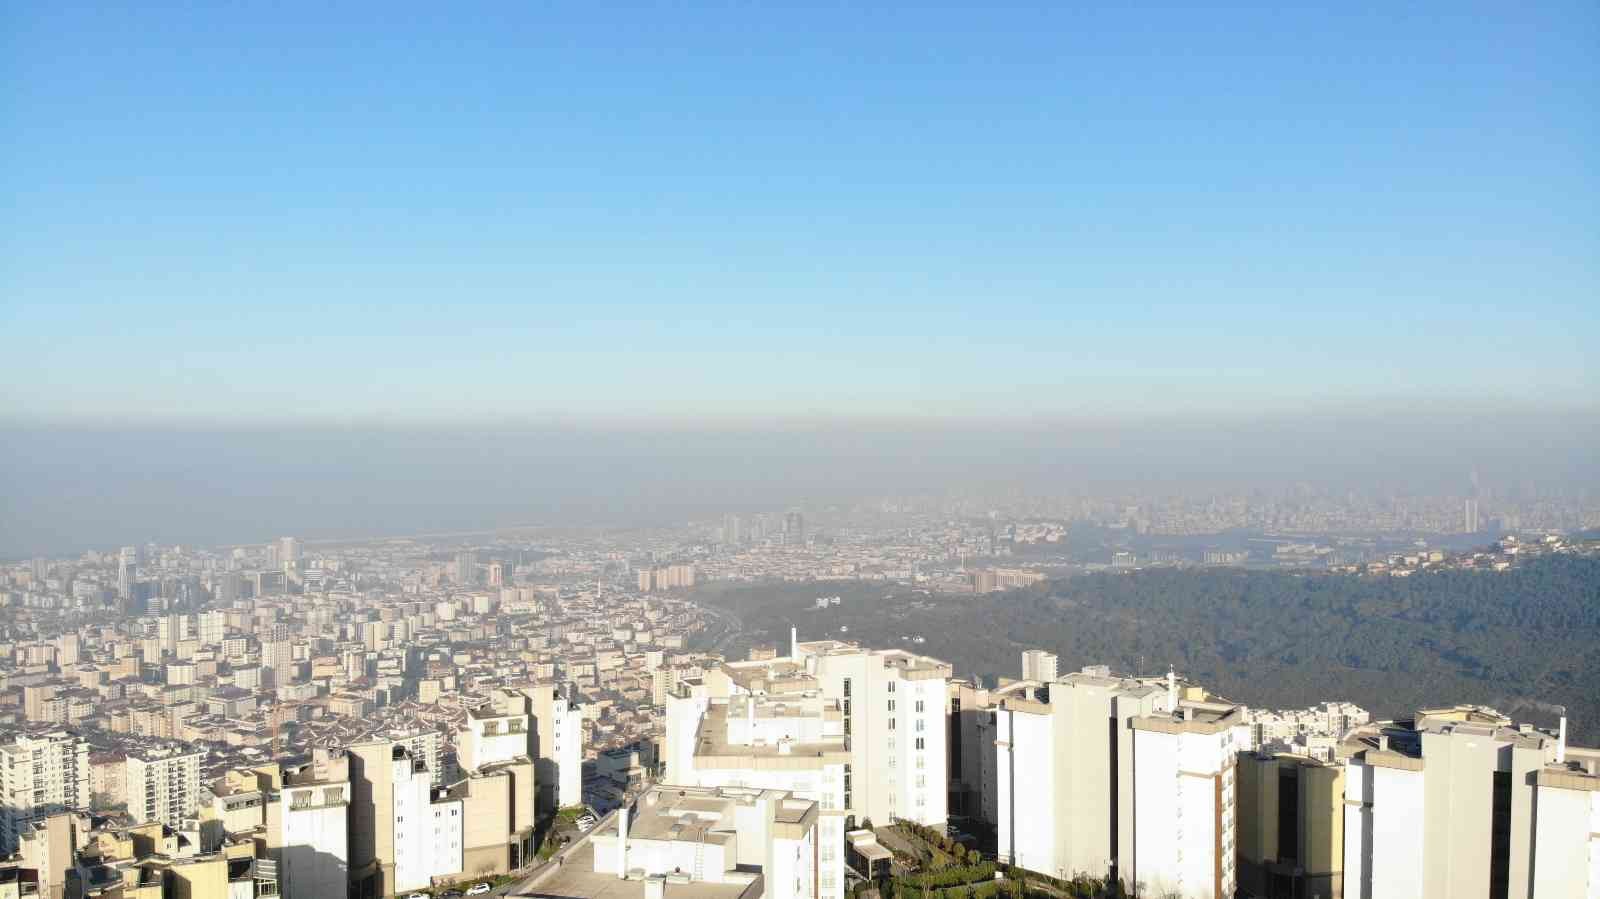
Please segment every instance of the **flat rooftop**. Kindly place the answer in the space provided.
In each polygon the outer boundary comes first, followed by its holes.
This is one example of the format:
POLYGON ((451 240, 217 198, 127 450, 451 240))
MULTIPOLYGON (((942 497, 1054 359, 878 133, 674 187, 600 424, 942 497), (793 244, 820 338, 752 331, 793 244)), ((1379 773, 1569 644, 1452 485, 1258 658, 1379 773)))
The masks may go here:
MULTIPOLYGON (((551 899, 643 899, 644 889, 643 881, 619 879, 614 873, 594 872, 593 845, 586 843, 569 856, 554 876, 535 887, 510 895, 525 897, 547 897, 551 899)), ((688 899, 738 899, 751 887, 741 883, 727 884, 671 881, 666 888, 667 896, 688 899)))

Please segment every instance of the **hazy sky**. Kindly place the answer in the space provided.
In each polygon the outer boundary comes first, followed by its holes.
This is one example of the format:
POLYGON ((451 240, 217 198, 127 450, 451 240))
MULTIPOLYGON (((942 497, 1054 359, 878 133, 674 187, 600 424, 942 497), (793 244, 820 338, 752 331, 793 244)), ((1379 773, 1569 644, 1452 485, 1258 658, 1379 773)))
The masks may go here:
POLYGON ((1590 3, 1293 6, 974 7, 530 4, 64 4, 20 1, 0 8, 0 322, 7 338, 0 416, 61 421, 438 421, 1116 416, 1432 401, 1562 406, 1600 396, 1595 355, 1600 316, 1600 7, 1590 3))

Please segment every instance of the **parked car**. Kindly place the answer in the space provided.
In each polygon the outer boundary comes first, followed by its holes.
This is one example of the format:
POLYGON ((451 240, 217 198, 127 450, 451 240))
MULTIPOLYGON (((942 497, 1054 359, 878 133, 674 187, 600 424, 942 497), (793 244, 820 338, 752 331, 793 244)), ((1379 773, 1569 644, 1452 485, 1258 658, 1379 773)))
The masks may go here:
POLYGON ((404 899, 432 899, 428 894, 420 892, 414 892, 404 897, 404 899))
POLYGON ((469 888, 466 892, 467 896, 485 895, 491 892, 491 886, 487 883, 478 883, 469 888))
POLYGON ((576 825, 580 831, 585 832, 593 827, 597 822, 593 816, 585 815, 576 820, 576 825))

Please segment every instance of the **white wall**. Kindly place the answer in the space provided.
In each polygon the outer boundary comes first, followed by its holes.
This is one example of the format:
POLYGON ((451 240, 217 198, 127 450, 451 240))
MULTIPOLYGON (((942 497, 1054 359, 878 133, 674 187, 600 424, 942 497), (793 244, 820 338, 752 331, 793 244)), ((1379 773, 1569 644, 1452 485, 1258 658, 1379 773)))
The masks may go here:
POLYGON ((1591 835, 1600 832, 1600 792, 1542 786, 1537 788, 1537 811, 1534 876, 1534 895, 1540 899, 1600 899, 1600 840, 1591 835))
POLYGON ((394 791, 395 890, 401 892, 424 888, 430 885, 434 877, 458 874, 462 871, 462 804, 459 800, 431 802, 431 782, 427 771, 412 774, 397 773, 394 791))
POLYGON ((773 842, 771 872, 764 872, 765 899, 814 899, 816 878, 815 862, 816 854, 816 829, 807 832, 802 839, 775 838, 773 842))
POLYGON ((1157 895, 1179 888, 1181 876, 1178 866, 1177 826, 1181 801, 1177 775, 1178 753, 1178 735, 1136 730, 1135 779, 1136 784, 1135 801, 1135 883, 1142 883, 1146 894, 1157 895))
POLYGON ((343 894, 348 888, 348 804, 324 804, 324 791, 341 786, 348 801, 349 784, 308 786, 302 789, 289 788, 280 794, 281 833, 277 853, 282 894, 285 899, 310 899, 343 894), (309 792, 313 794, 312 808, 293 809, 294 793, 309 792))
POLYGON ((1050 716, 1003 709, 996 712, 996 762, 999 850, 1001 857, 1015 865, 1059 877, 1061 864, 1056 851, 1057 841, 1053 803, 1057 762, 1053 738, 1054 730, 1050 716))
POLYGON ((1380 767, 1368 767, 1368 776, 1372 777, 1371 866, 1372 899, 1423 899, 1425 880, 1423 845, 1424 819, 1423 772, 1380 767))
POLYGON ((552 704, 556 726, 555 749, 556 759, 559 766, 559 776, 557 792, 557 802, 562 808, 583 803, 582 784, 582 766, 584 755, 582 716, 581 710, 569 705, 565 699, 557 699, 552 704))

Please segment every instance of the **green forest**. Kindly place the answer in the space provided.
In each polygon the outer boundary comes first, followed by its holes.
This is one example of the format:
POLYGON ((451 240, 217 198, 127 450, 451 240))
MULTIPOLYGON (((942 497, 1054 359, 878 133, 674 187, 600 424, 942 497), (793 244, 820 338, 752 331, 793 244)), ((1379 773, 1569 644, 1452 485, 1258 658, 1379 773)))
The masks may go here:
POLYGON ((898 646, 949 660, 959 676, 1019 676, 1021 650, 1038 647, 1057 652, 1063 672, 1102 662, 1121 672, 1160 673, 1170 666, 1228 699, 1258 707, 1299 707, 1327 700, 1351 700, 1383 718, 1401 716, 1430 705, 1477 702, 1536 724, 1554 723, 1558 705, 1567 707, 1573 741, 1593 745, 1600 740, 1600 558, 1551 555, 1506 572, 1432 571, 1405 577, 1219 569, 1158 569, 1074 576, 1004 593, 979 596, 930 594, 878 584, 781 584, 705 590, 698 598, 739 615, 751 640, 785 641, 792 624, 809 640, 829 635, 879 647, 898 646), (841 603, 818 610, 815 597, 840 595, 841 603))

